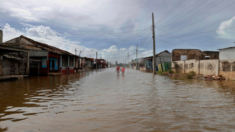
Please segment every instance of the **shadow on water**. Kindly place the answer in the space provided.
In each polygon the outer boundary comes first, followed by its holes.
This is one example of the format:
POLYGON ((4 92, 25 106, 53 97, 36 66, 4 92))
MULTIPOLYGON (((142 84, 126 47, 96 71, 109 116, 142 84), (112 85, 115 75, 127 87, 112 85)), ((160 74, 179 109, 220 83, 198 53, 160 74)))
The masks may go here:
POLYGON ((0 132, 4 132, 8 130, 7 126, 6 128, 1 128, 0 126, 0 132))

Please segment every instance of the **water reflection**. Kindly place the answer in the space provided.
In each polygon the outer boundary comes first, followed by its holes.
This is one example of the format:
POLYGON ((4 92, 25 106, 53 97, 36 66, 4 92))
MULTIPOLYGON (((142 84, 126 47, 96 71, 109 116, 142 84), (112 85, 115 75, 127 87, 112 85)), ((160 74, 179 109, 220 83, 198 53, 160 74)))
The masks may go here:
POLYGON ((198 131, 225 131, 234 130, 235 115, 234 111, 235 105, 235 82, 231 81, 221 81, 181 80, 171 79, 164 76, 160 76, 133 70, 126 70, 125 74, 120 74, 114 73, 115 69, 109 69, 107 70, 101 70, 58 76, 52 76, 32 77, 24 80, 4 82, 0 82, 0 132, 7 131, 62 131, 143 131, 189 131, 193 130, 198 131))

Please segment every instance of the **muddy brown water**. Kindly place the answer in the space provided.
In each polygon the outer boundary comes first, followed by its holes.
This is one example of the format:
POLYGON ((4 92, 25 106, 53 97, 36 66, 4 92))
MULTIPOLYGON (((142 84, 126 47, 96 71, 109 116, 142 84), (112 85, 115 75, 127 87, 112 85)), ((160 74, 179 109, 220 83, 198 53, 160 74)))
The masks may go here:
POLYGON ((15 132, 33 132, 42 131, 50 132, 54 131, 63 132, 73 131, 78 132, 87 132, 91 131, 98 132, 138 132, 147 131, 151 132, 166 131, 231 131, 235 130, 235 83, 232 81, 226 81, 222 82, 216 81, 180 80, 172 79, 165 76, 153 75, 148 73, 127 69, 125 75, 116 75, 114 68, 109 69, 58 76, 53 76, 31 77, 27 79, 3 82, 0 82, 0 132, 4 131, 15 132))

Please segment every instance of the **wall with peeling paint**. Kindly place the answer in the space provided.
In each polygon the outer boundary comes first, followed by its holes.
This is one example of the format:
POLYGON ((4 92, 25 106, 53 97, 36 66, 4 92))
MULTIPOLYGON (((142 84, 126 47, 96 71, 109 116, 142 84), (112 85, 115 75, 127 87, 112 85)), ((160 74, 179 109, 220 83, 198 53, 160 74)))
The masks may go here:
POLYGON ((184 68, 185 64, 184 66, 185 61, 175 61, 173 62, 172 63, 172 70, 177 73, 184 73, 184 68))
POLYGON ((228 78, 232 80, 235 80, 235 59, 230 59, 226 60, 220 60, 220 72, 219 70, 220 74, 221 75, 226 78, 228 78))
POLYGON ((213 75, 218 76, 219 74, 219 60, 200 60, 199 66, 200 70, 199 73, 203 75, 213 75))
POLYGON ((192 71, 193 71, 197 74, 208 75, 213 75, 218 76, 219 74, 219 60, 196 60, 192 59, 194 60, 178 61, 176 61, 172 62, 172 68, 175 72, 180 73, 188 73, 192 71))

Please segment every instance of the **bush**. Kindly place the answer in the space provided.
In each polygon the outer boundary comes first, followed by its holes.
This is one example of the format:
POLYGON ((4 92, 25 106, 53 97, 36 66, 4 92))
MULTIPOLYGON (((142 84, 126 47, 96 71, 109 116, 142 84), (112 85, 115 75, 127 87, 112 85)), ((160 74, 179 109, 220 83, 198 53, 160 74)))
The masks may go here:
POLYGON ((171 69, 167 71, 170 73, 174 73, 175 72, 171 69))
POLYGON ((193 75, 189 73, 186 75, 187 80, 188 79, 192 79, 193 77, 193 75))
POLYGON ((165 71, 156 71, 157 74, 161 74, 166 72, 165 71))
POLYGON ((193 76, 197 74, 193 71, 191 71, 188 73, 192 75, 193 76))

